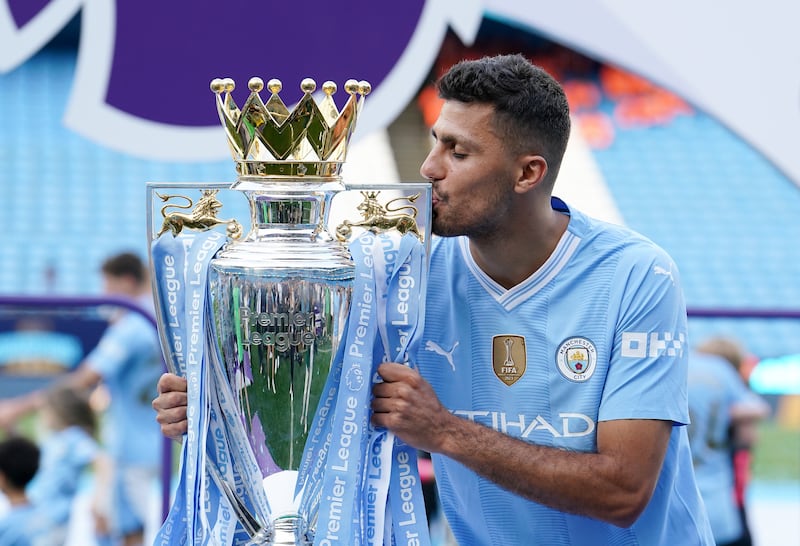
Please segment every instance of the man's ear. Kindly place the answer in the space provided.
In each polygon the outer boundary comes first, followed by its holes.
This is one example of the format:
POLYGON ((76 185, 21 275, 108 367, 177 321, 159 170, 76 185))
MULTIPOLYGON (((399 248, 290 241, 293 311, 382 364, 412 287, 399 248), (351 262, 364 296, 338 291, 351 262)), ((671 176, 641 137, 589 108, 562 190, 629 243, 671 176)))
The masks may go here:
POLYGON ((538 186, 545 178, 548 170, 548 166, 544 157, 537 155, 528 155, 520 159, 522 166, 520 176, 515 186, 515 190, 519 193, 524 193, 538 186))

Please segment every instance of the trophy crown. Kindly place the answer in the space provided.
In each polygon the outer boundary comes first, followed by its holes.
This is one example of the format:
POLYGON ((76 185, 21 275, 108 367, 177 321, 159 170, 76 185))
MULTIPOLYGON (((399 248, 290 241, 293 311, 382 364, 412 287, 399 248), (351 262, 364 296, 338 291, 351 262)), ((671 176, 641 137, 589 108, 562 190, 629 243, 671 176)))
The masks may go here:
POLYGON ((216 106, 239 175, 282 177, 338 177, 345 159, 348 145, 365 97, 372 89, 367 81, 347 80, 344 87, 349 96, 340 111, 332 98, 338 88, 333 81, 324 81, 322 98, 318 104, 313 97, 317 84, 312 78, 304 78, 300 85, 303 96, 291 112, 281 99, 282 82, 277 79, 268 80, 267 86, 270 96, 265 103, 259 93, 265 88, 262 78, 255 77, 248 80, 249 96, 240 109, 230 94, 235 88, 235 81, 229 78, 212 80, 210 86, 216 97, 216 106))

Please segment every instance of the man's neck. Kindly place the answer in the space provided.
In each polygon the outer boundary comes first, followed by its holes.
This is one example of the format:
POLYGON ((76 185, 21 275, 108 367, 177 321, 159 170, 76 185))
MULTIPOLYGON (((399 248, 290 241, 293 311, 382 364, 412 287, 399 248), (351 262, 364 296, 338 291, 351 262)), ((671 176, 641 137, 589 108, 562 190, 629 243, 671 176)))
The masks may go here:
POLYGON ((510 289, 524 281, 540 269, 553 253, 567 228, 569 221, 569 216, 550 209, 543 222, 536 226, 530 225, 516 226, 490 240, 470 238, 470 252, 477 265, 491 278, 506 289, 510 289))

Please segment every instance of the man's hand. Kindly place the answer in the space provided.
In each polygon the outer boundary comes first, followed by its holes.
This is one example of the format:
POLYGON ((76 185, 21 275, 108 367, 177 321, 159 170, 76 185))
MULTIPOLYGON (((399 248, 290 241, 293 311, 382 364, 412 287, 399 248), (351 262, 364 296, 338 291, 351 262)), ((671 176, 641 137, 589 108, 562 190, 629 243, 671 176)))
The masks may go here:
POLYGON ((378 371, 384 382, 374 385, 372 407, 373 411, 372 422, 375 426, 384 427, 392 432, 408 445, 431 453, 440 452, 442 443, 446 438, 445 432, 453 419, 457 419, 440 402, 429 383, 423 379, 417 371, 405 365, 394 363, 386 363, 379 366, 378 371))
POLYGON ((152 406, 157 412, 156 421, 160 424, 162 435, 180 441, 182 437, 187 431, 187 383, 186 379, 172 373, 164 373, 158 381, 158 396, 152 401, 152 406))

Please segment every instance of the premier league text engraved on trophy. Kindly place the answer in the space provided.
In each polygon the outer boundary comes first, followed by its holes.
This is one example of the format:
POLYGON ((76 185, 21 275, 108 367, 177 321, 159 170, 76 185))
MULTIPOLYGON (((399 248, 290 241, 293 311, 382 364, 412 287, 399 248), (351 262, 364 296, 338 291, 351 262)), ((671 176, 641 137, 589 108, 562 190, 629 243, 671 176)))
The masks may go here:
POLYGON ((346 248, 327 232, 324 217, 334 194, 344 188, 339 174, 360 106, 371 87, 365 82, 348 81, 344 86, 350 97, 340 113, 331 98, 337 87, 330 81, 323 85, 324 98, 319 106, 312 97, 315 81, 307 79, 300 84, 305 95, 291 113, 278 96, 282 84, 275 79, 267 83, 271 96, 265 104, 258 95, 264 84, 256 78, 249 80, 250 96, 240 111, 231 100, 232 80, 212 81, 220 117, 237 164, 238 179, 232 188, 242 190, 250 201, 252 229, 242 241, 229 244, 210 262, 209 283, 214 309, 214 328, 226 371, 265 482, 272 517, 271 532, 263 544, 290 544, 309 539, 314 521, 302 521, 293 503, 296 474, 308 433, 350 305, 354 267, 346 248))

